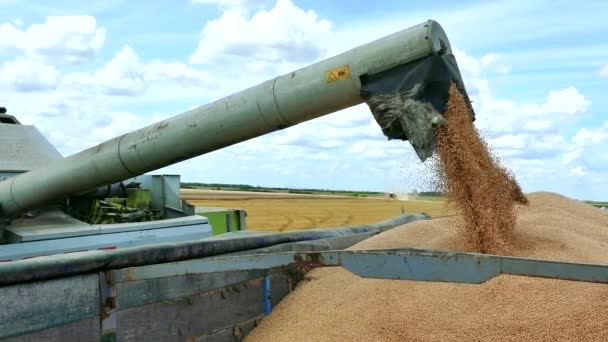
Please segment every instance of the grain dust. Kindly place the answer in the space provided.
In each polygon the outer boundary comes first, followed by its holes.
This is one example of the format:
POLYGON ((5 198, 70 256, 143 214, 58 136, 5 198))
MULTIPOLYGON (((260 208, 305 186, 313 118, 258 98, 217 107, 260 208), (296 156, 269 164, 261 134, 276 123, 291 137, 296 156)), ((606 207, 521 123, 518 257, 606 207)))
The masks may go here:
MULTIPOLYGON (((250 342, 299 341, 547 341, 608 341, 608 285, 602 284, 513 276, 500 276, 480 285, 371 279, 359 278, 340 267, 313 270, 307 274, 311 280, 302 283, 276 307, 245 340, 250 342)), ((580 202, 552 193, 528 193, 529 206, 516 207, 517 220, 513 235, 512 254, 517 256, 608 264, 608 213, 580 202)), ((355 245, 351 249, 372 249, 412 247, 464 251, 471 248, 452 227, 462 219, 458 215, 411 223, 380 234, 355 245)))
POLYGON ((516 219, 515 210, 515 202, 526 204, 527 200, 515 179, 499 162, 480 135, 472 122, 468 104, 453 83, 450 89, 450 98, 445 116, 446 124, 436 128, 438 166, 437 179, 439 188, 445 192, 449 201, 459 212, 463 219, 460 229, 463 237, 473 250, 484 253, 504 254, 509 252, 513 242, 513 231, 516 219))

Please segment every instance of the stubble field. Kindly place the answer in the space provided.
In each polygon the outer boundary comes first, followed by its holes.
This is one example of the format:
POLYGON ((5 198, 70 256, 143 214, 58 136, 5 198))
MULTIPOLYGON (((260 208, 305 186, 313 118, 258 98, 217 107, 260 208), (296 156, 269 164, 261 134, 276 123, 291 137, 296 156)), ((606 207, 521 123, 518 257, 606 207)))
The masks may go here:
POLYGON ((248 230, 276 230, 283 231, 288 230, 363 224, 371 224, 406 213, 425 213, 435 217, 448 215, 448 211, 442 201, 436 199, 428 200, 412 200, 406 201, 394 199, 341 197, 337 196, 297 196, 293 194, 273 195, 250 193, 217 192, 188 190, 182 192, 182 199, 186 200, 193 205, 244 209, 248 212, 247 220, 248 230))

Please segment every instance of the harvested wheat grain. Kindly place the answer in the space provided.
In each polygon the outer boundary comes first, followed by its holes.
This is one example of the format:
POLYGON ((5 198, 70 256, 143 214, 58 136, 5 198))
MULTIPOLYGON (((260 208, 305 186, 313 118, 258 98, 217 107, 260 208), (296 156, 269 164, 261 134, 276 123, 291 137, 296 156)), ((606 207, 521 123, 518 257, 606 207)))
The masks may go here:
MULTIPOLYGON (((353 275, 341 268, 315 269, 308 274, 313 280, 303 283, 282 301, 268 317, 247 337, 247 341, 429 341, 439 340, 460 341, 526 341, 547 340, 608 341, 608 285, 514 276, 500 276, 480 285, 365 279, 353 275)), ((530 206, 519 208, 514 238, 513 255, 608 264, 608 213, 553 193, 535 193, 528 195, 530 206)), ((469 247, 450 226, 458 222, 458 216, 415 222, 386 232, 355 245, 353 249, 416 247, 455 250, 465 250, 469 247)))

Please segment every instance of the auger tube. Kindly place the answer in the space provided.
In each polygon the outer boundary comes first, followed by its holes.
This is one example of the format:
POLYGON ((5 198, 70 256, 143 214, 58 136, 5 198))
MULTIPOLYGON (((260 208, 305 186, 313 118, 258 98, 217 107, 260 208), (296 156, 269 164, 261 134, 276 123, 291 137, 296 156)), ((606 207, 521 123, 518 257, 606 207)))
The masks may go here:
POLYGON ((0 182, 0 216, 6 218, 92 190, 98 187, 133 177, 278 130, 365 102, 362 79, 432 56, 451 54, 449 42, 445 33, 437 22, 430 20, 412 27, 358 47, 341 54, 267 81, 237 93, 138 130, 128 133, 47 165, 0 182))

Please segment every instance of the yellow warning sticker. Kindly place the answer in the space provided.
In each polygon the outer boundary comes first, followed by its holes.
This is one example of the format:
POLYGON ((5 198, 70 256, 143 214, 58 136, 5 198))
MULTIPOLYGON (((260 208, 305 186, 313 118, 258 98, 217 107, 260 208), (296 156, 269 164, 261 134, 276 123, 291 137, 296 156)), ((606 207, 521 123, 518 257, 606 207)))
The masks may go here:
POLYGON ((327 71, 326 70, 325 77, 327 83, 331 83, 340 80, 350 78, 351 74, 350 69, 348 65, 344 65, 327 71))

